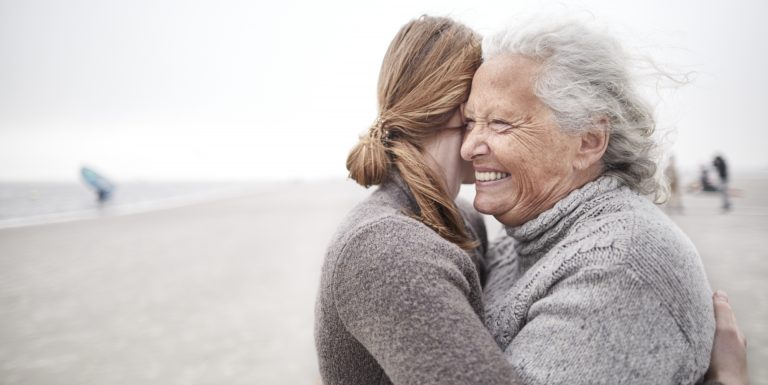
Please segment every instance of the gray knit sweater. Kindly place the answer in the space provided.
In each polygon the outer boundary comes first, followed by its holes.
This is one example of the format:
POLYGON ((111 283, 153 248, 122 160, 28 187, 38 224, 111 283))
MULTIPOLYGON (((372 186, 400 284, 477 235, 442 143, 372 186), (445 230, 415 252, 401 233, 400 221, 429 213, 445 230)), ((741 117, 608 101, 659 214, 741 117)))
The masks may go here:
MULTIPOLYGON (((395 173, 390 179, 348 215, 340 226, 329 247, 323 267, 315 317, 315 339, 321 375, 325 385, 348 384, 511 384, 514 380, 513 371, 482 321, 483 305, 477 260, 421 223, 409 217, 405 212, 416 212, 417 207, 406 185, 395 173)), ((486 239, 480 216, 473 214, 468 223, 472 232, 480 239, 486 239)))
POLYGON ((525 384, 690 384, 700 380, 708 367, 714 332, 714 320, 709 287, 699 256, 689 239, 651 202, 633 192, 614 177, 604 176, 574 191, 549 210, 523 225, 506 229, 509 236, 492 245, 487 267, 488 281, 486 288, 486 324, 525 384))

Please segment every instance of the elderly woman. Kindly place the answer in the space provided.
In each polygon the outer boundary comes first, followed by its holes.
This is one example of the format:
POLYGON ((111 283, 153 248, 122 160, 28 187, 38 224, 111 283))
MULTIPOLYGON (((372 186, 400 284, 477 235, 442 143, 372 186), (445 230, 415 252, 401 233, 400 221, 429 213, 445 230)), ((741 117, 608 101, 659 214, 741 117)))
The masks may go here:
POLYGON ((654 119, 632 84, 622 50, 613 39, 572 22, 544 28, 518 26, 483 41, 484 62, 476 73, 465 109, 467 130, 460 154, 474 165, 476 181, 475 209, 490 214, 506 225, 507 236, 495 245, 496 259, 489 261, 486 294, 486 324, 525 384, 691 384, 701 379, 707 369, 715 328, 710 290, 699 256, 689 240, 645 195, 660 196, 661 188, 654 177, 657 166, 652 159, 654 119))

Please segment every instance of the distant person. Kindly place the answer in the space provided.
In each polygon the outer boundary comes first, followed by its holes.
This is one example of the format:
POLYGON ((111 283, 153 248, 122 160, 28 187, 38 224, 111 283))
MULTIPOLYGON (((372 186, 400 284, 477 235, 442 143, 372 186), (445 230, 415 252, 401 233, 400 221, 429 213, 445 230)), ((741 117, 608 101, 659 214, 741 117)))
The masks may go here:
POLYGON ((107 202, 110 199, 115 186, 107 179, 90 168, 86 167, 81 167, 81 174, 86 183, 97 195, 97 199, 100 204, 107 202))
POLYGON ((713 161, 713 165, 717 171, 719 178, 720 183, 718 189, 720 191, 722 198, 722 209, 726 211, 730 210, 732 206, 729 194, 728 177, 728 169, 727 164, 724 158, 720 155, 716 155, 713 161))
POLYGON ((670 193, 667 205, 670 212, 675 211, 682 213, 683 209, 682 196, 680 188, 680 182, 678 173, 676 168, 674 156, 670 156, 667 166, 664 172, 666 178, 669 184, 670 189, 670 193))
POLYGON ((718 190, 716 186, 712 182, 710 177, 709 170, 704 164, 700 168, 700 179, 701 191, 706 192, 717 192, 718 190))

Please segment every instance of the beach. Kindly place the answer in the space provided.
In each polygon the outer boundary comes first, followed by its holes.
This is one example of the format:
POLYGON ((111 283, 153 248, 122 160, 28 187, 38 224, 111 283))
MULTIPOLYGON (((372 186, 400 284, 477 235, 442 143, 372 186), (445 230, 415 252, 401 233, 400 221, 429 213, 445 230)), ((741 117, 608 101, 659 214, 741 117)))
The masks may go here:
MULTIPOLYGON (((151 211, 0 230, 0 384, 163 384, 317 384, 319 380, 313 340, 314 304, 326 245, 346 212, 370 192, 350 182, 352 181, 280 182, 263 191, 228 198, 151 211)), ((750 374, 753 385, 768 385, 768 281, 768 178, 743 178, 731 184, 739 193, 731 213, 720 212, 718 195, 683 195, 684 213, 670 215, 692 240, 700 253, 712 287, 727 290, 741 326, 747 337, 750 374)), ((489 234, 496 234, 501 227, 488 217, 489 234)), ((462 196, 471 197, 471 191, 464 190, 462 196)))

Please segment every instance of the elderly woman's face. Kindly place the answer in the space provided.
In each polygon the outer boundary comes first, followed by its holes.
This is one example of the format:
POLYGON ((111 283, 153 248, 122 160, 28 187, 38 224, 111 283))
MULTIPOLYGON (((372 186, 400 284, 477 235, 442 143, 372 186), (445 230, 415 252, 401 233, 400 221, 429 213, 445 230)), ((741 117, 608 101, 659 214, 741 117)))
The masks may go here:
POLYGON ((579 176, 574 164, 580 144, 580 137, 562 133, 555 123, 551 111, 534 95, 533 78, 541 65, 531 60, 520 56, 498 56, 482 64, 474 78, 470 95, 464 111, 467 121, 467 129, 460 153, 464 159, 472 162, 475 170, 476 188, 475 207, 478 211, 495 216, 502 223, 512 226, 523 224, 550 208, 571 191, 580 185, 579 176))

